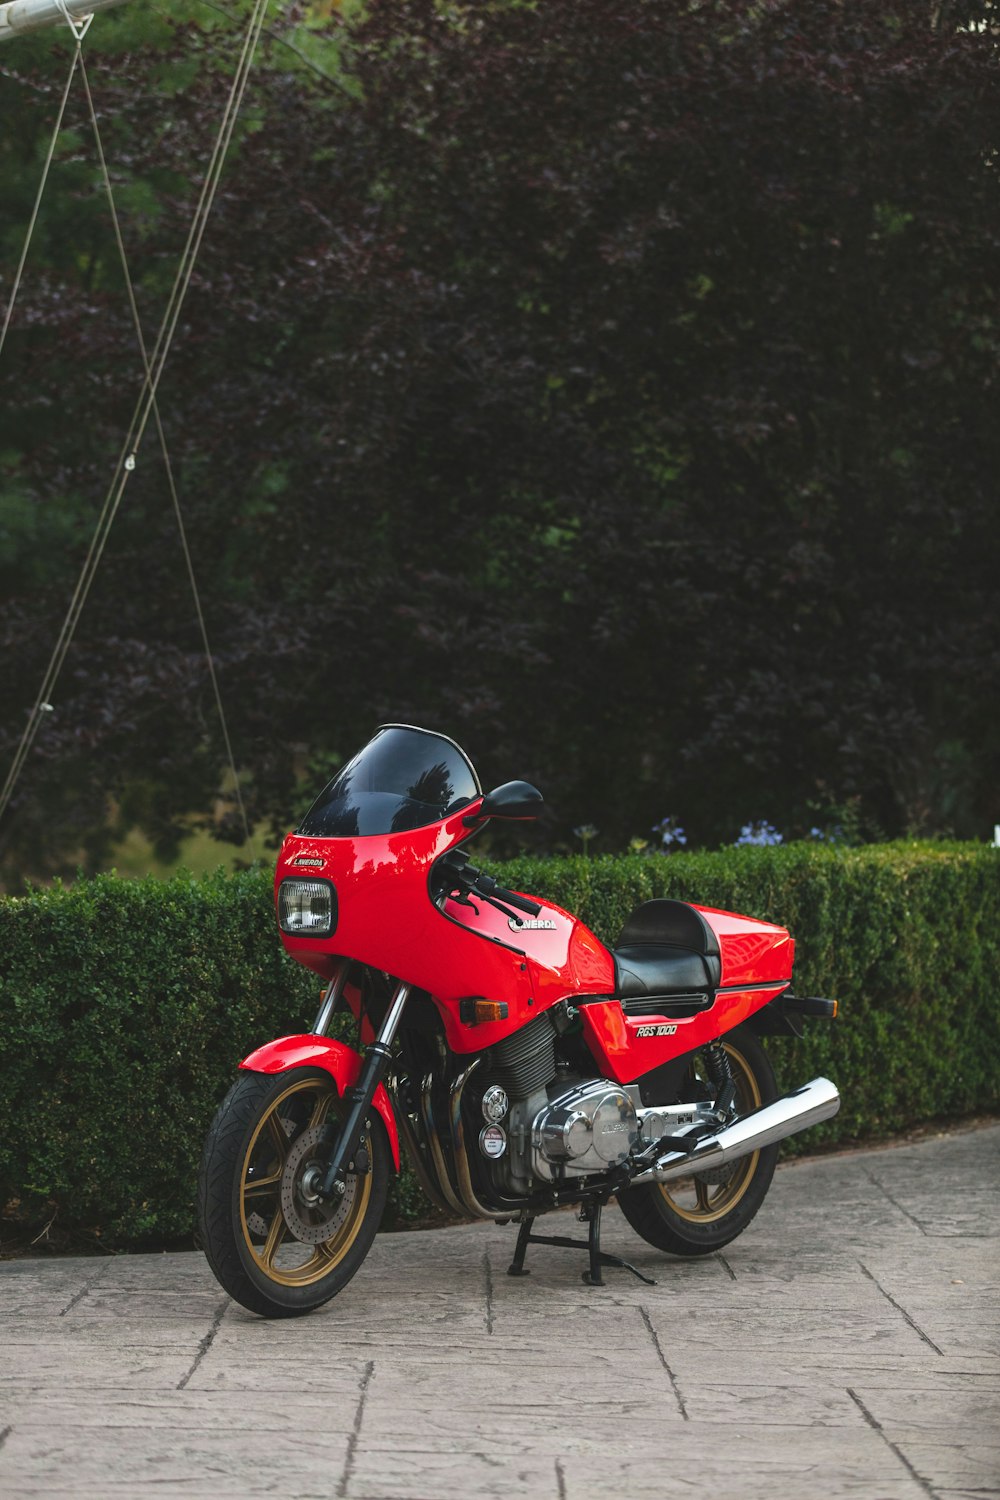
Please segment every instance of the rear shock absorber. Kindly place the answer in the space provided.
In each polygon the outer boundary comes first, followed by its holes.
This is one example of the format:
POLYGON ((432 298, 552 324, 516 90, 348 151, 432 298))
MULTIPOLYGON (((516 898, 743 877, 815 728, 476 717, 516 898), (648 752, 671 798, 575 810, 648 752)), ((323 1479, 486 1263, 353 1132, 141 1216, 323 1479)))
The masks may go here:
POLYGON ((716 1110, 720 1122, 729 1119, 732 1114, 736 1093, 736 1086, 729 1057, 720 1039, 716 1038, 707 1044, 704 1050, 705 1064, 711 1080, 716 1090, 716 1110))

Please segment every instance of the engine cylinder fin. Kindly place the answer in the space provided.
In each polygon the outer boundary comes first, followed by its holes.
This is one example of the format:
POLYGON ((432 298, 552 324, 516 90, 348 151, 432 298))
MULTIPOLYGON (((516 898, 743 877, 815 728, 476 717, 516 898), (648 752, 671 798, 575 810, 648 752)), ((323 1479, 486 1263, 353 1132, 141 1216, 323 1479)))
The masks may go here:
POLYGON ((503 1087, 512 1101, 526 1098, 537 1090, 542 1089, 555 1077, 556 1071, 553 1028, 546 1016, 540 1016, 519 1031, 494 1046, 485 1062, 484 1072, 490 1083, 496 1083, 503 1087))

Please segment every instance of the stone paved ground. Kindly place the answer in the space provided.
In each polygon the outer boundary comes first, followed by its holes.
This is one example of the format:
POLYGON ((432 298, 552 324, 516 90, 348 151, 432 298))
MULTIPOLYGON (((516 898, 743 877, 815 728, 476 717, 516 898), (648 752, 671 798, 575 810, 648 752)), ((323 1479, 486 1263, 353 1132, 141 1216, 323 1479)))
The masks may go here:
POLYGON ((491 1224, 381 1237, 362 1271, 341 1297, 310 1318, 277 1323, 257 1319, 224 1298, 199 1253, 0 1264, 0 1497, 186 1497, 279 1495, 289 1500, 448 1500, 452 1497, 665 1500, 696 1495, 759 1500, 979 1500, 1000 1495, 1000 1124, 903 1147, 825 1158, 782 1168, 758 1220, 723 1255, 689 1263, 663 1257, 635 1237, 616 1210, 606 1213, 605 1247, 629 1257, 659 1284, 652 1288, 617 1270, 603 1291, 582 1285, 577 1252, 531 1246, 527 1280, 506 1277, 514 1231, 491 1224))

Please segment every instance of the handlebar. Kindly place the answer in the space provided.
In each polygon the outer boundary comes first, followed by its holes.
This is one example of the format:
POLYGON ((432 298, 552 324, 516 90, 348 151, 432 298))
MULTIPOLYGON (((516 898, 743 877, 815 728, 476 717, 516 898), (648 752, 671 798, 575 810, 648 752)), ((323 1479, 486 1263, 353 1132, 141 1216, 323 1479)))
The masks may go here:
POLYGON ((537 902, 496 885, 494 893, 500 900, 520 910, 533 917, 537 917, 542 910, 542 906, 537 902))
POLYGON ((499 885, 494 877, 473 866, 463 859, 461 863, 453 857, 449 862, 449 872, 458 888, 469 895, 476 894, 502 911, 507 906, 514 907, 532 917, 537 917, 543 906, 529 898, 522 896, 499 885))

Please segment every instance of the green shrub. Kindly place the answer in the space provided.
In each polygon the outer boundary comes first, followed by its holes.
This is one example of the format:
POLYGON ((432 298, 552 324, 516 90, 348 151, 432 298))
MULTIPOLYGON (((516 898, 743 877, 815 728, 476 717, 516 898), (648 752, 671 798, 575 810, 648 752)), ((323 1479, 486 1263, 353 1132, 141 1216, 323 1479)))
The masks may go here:
POLYGON ((253 874, 129 882, 107 875, 0 903, 0 1191, 30 1208, 32 1201, 59 1204, 59 1224, 98 1226, 109 1244, 190 1233, 195 1175, 203 1136, 241 1055, 271 1035, 309 1028, 320 981, 286 958, 276 936, 268 876, 253 874))
POLYGON ((842 1092, 842 1107, 835 1119, 785 1143, 786 1155, 819 1143, 880 1137, 921 1121, 997 1108, 1000 1096, 1000 853, 987 846, 956 843, 903 843, 842 850, 808 844, 662 856, 510 862, 504 871, 508 884, 541 894, 579 914, 605 942, 613 944, 628 913, 638 901, 670 896, 778 922, 796 938, 795 991, 838 998, 841 1013, 835 1023, 805 1022, 803 1039, 768 1039, 780 1083, 789 1088, 821 1072, 833 1078, 842 1092))
MULTIPOLYGON (((0 1193, 27 1215, 58 1211, 61 1226, 99 1228, 106 1244, 137 1246, 191 1233, 195 1176, 204 1132, 241 1056, 269 1037, 308 1028, 318 1003, 318 980, 285 957, 276 933, 267 871, 228 876, 125 883, 110 875, 0 901, 0 1193)), ((996 993, 1000 923, 1000 855, 979 845, 910 844, 839 851, 807 845, 648 857, 512 861, 493 868, 501 880, 577 912, 609 944, 635 903, 654 896, 672 896, 770 919, 789 927, 797 940, 796 989, 839 998, 842 1016, 834 1023, 807 1023, 805 1038, 770 1042, 781 1082, 790 1087, 823 1071, 842 1089, 843 1108, 834 1121, 786 1144, 786 1152, 824 1141, 879 1137, 919 1121, 996 1108, 1000 1100, 1000 1031, 996 993)), ((397 1218, 409 1220, 427 1210, 407 1171, 394 1195, 397 1218)))

